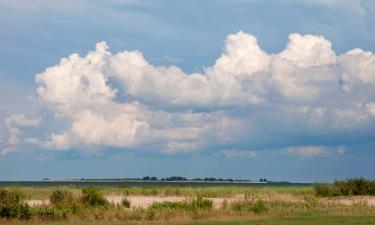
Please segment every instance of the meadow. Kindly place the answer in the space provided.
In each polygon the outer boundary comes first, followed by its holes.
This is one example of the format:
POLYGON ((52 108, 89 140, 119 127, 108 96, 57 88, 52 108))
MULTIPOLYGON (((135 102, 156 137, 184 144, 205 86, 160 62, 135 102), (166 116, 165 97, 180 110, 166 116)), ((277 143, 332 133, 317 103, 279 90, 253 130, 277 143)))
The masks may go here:
POLYGON ((350 182, 350 180, 332 184, 284 186, 273 185, 249 186, 222 185, 218 186, 147 186, 137 187, 125 185, 114 187, 90 187, 68 186, 38 187, 13 186, 0 189, 0 224, 54 224, 58 225, 73 224, 200 224, 281 224, 375 224, 375 199, 372 195, 373 188, 371 182, 367 183, 358 179, 350 182))

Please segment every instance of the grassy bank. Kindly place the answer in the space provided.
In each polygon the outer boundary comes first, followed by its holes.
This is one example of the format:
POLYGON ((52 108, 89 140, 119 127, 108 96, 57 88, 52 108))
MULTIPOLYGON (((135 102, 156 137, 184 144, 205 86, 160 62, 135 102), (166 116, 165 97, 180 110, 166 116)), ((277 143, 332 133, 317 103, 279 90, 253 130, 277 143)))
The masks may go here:
MULTIPOLYGON (((275 216, 271 217, 244 218, 236 219, 207 220, 203 221, 144 221, 140 222, 128 221, 121 221, 114 222, 102 221, 88 222, 80 221, 70 222, 62 221, 64 222, 41 223, 36 223, 33 225, 68 225, 72 224, 79 225, 139 225, 143 224, 148 225, 162 225, 166 224, 171 225, 318 225, 364 225, 375 224, 375 215, 370 215, 366 214, 362 215, 331 215, 319 214, 317 215, 302 215, 298 216, 276 217, 275 216)), ((30 223, 23 223, 19 223, 20 224, 30 225, 30 223)))
POLYGON ((359 201, 348 204, 343 204, 338 197, 328 198, 317 195, 314 186, 282 187, 241 187, 231 186, 209 187, 123 187, 102 188, 86 187, 87 188, 73 187, 35 188, 25 187, 6 187, 0 213, 6 213, 0 223, 11 224, 86 224, 90 223, 97 224, 242 224, 374 224, 375 212, 375 207, 359 201), (169 201, 155 202, 144 207, 135 206, 132 201, 132 197, 143 196, 149 199, 155 196, 181 196, 178 202, 169 201), (29 199, 48 199, 50 203, 32 206, 26 204, 29 199), (115 203, 110 203, 105 196, 121 196, 122 201, 115 203), (220 204, 215 204, 215 199, 221 199, 220 204))

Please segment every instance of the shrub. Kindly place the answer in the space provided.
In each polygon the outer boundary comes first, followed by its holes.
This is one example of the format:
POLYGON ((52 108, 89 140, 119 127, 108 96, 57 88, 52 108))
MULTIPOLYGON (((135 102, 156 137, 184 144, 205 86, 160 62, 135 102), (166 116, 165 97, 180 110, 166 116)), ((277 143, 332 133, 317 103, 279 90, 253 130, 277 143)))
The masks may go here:
POLYGON ((1 206, 0 207, 0 216, 8 219, 11 218, 15 218, 19 216, 20 212, 20 205, 18 204, 13 203, 9 204, 4 204, 1 206))
POLYGON ((52 221, 62 219, 67 217, 67 212, 64 210, 55 208, 55 207, 44 206, 40 206, 35 208, 34 209, 34 214, 43 220, 47 220, 52 221))
POLYGON ((149 208, 146 212, 146 219, 151 220, 153 220, 155 218, 156 214, 156 210, 153 208, 149 208))
POLYGON ((64 190, 55 190, 50 197, 50 201, 52 205, 61 208, 66 207, 70 207, 74 201, 74 199, 72 193, 68 191, 64 190))
POLYGON ((91 206, 103 206, 108 204, 108 203, 99 189, 94 187, 87 187, 82 190, 82 195, 81 199, 82 203, 91 206))
POLYGON ((314 185, 315 194, 318 196, 331 196, 332 192, 332 188, 331 185, 318 183, 314 185))
POLYGON ((257 200, 253 206, 252 205, 251 211, 253 211, 255 213, 260 213, 268 211, 268 208, 263 201, 258 200, 258 202, 257 200))
POLYGON ((375 195, 375 181, 373 181, 367 180, 361 177, 357 178, 344 180, 337 180, 332 184, 334 185, 320 184, 316 184, 314 187, 316 195, 324 197, 337 196, 360 195, 375 195))
POLYGON ((126 208, 130 208, 130 204, 131 204, 130 200, 126 198, 125 197, 122 201, 122 206, 126 208))
POLYGON ((174 202, 167 201, 163 202, 155 202, 148 208, 150 209, 157 210, 161 210, 170 209, 184 211, 191 211, 193 212, 199 210, 203 210, 212 209, 213 205, 213 204, 212 200, 206 199, 201 198, 203 197, 199 197, 191 200, 190 201, 174 202))
POLYGON ((30 219, 31 218, 31 214, 30 209, 28 205, 21 202, 21 200, 24 196, 23 193, 17 190, 13 190, 9 191, 4 189, 0 189, 0 217, 7 218, 7 219, 12 218, 26 219, 30 219))
POLYGON ((183 210, 187 208, 187 203, 185 202, 177 202, 165 201, 163 202, 155 202, 148 208, 151 210, 157 210, 170 209, 183 210))
POLYGON ((20 191, 16 190, 11 191, 4 189, 0 189, 0 204, 19 204, 21 202, 22 194, 20 191))
POLYGON ((258 200, 255 203, 250 201, 244 201, 234 202, 232 205, 232 209, 237 212, 244 211, 250 211, 255 213, 259 213, 264 212, 269 210, 269 209, 263 201, 258 200))
POLYGON ((25 204, 21 205, 20 204, 19 217, 19 218, 23 220, 27 220, 31 219, 32 215, 31 209, 30 209, 29 205, 25 204))
POLYGON ((203 197, 197 197, 199 198, 194 198, 191 203, 192 207, 196 209, 211 209, 213 207, 213 203, 212 200, 206 199, 201 198, 203 197))

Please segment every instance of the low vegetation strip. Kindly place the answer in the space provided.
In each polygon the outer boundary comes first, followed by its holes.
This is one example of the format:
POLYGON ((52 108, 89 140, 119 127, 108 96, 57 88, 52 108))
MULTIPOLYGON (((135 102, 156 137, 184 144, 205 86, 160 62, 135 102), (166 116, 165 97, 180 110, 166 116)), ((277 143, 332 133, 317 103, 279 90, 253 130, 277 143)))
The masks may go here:
MULTIPOLYGON (((168 221, 167 223, 158 221, 144 221, 140 222, 134 221, 117 221, 113 222, 103 221, 96 221, 92 222, 84 221, 77 221, 71 222, 67 221, 49 222, 37 222, 32 224, 37 225, 68 225, 72 224, 77 225, 166 225, 164 224, 173 225, 318 225, 370 225, 375 224, 375 215, 362 214, 356 215, 335 215, 317 214, 312 215, 306 215, 282 217, 274 216, 265 216, 253 218, 225 219, 217 220, 189 221, 191 222, 176 220, 178 221, 168 221)), ((30 225, 30 223, 19 222, 18 225, 30 225)))
POLYGON ((150 187, 143 189, 124 187, 107 189, 109 188, 86 187, 82 188, 72 187, 42 189, 38 190, 18 187, 0 189, 0 223, 28 223, 94 221, 108 221, 115 223, 122 221, 138 222, 144 224, 153 221, 170 224, 170 222, 196 220, 218 220, 232 218, 245 218, 286 217, 304 215, 353 215, 375 214, 375 207, 365 201, 368 197, 358 195, 371 193, 371 181, 363 181, 361 177, 344 181, 338 181, 327 187, 334 188, 337 184, 351 191, 344 191, 339 195, 333 196, 354 195, 349 197, 331 197, 331 195, 320 195, 320 185, 308 187, 270 188, 266 187, 248 188, 219 187, 197 188, 184 187, 162 188, 150 187), (33 205, 27 204, 36 197, 45 196, 48 192, 49 199, 40 200, 40 205, 33 205), (349 204, 342 202, 350 198, 360 199, 349 204), (147 204, 141 205, 135 199, 148 200, 147 204), (163 194, 173 192, 178 196, 163 196, 163 194), (135 193, 147 193, 143 195, 132 195, 135 193), (218 196, 230 196, 228 197, 216 197, 218 196))
POLYGON ((242 219, 222 221, 203 221, 199 222, 183 223, 183 225, 318 225, 316 224, 323 225, 366 225, 375 224, 375 215, 356 215, 352 216, 324 215, 319 214, 315 215, 290 216, 286 217, 267 217, 246 219, 242 219))

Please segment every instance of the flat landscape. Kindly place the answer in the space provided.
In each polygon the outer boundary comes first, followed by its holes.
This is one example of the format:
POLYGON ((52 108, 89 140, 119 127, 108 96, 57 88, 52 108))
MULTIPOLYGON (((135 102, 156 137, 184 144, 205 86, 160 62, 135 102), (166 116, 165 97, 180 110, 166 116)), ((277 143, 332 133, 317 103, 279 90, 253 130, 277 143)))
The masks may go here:
MULTIPOLYGON (((324 192, 327 196, 321 196, 322 187, 316 184, 302 185, 249 185, 245 186, 231 185, 190 186, 181 184, 173 185, 159 185, 131 186, 123 184, 119 186, 92 187, 74 186, 50 186, 46 187, 24 186, 9 186, 2 189, 2 193, 7 193, 18 197, 20 205, 26 205, 29 213, 22 214, 22 207, 17 211, 21 214, 14 216, 10 216, 0 221, 5 224, 54 224, 58 225, 71 224, 158 224, 265 224, 271 225, 296 224, 327 224, 331 225, 352 224, 375 224, 375 196, 354 194, 346 195, 324 192)), ((335 189, 336 185, 323 185, 324 188, 335 189)), ((4 209, 0 212, 4 215, 4 209)))
POLYGON ((302 225, 375 225, 375 0, 86 0, 0 0, 0 225, 302 225))

